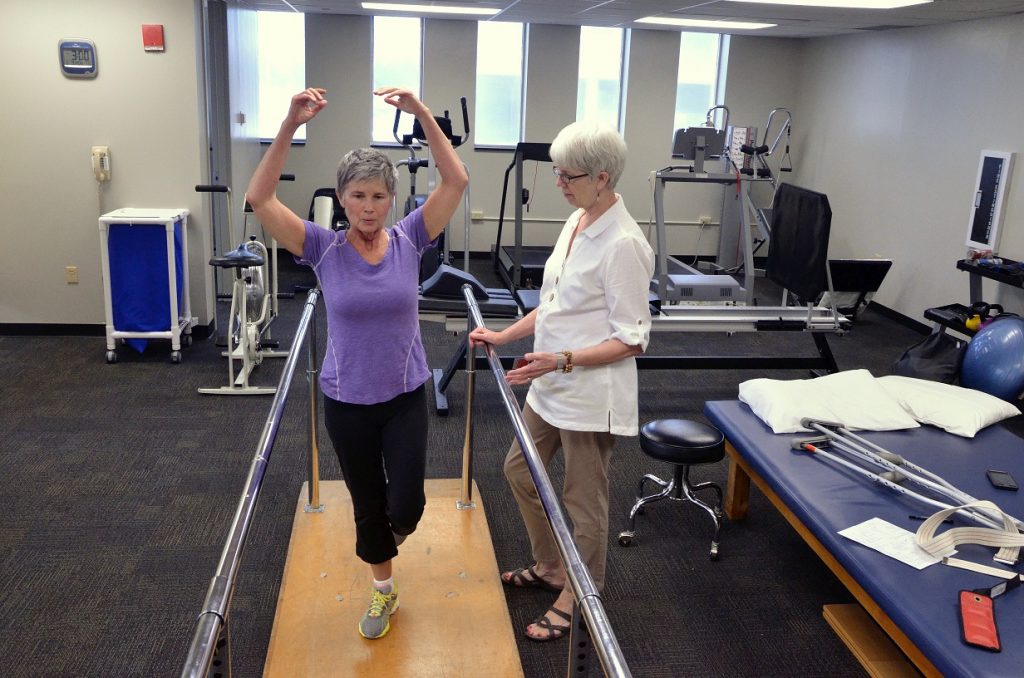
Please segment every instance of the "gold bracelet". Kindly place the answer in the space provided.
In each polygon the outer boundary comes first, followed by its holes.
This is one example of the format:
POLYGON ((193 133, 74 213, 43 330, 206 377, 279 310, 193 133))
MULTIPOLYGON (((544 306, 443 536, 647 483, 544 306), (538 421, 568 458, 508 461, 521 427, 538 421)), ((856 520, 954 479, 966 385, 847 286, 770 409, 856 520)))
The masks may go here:
POLYGON ((572 351, 564 351, 559 354, 564 356, 565 363, 562 367, 562 372, 567 374, 573 371, 572 355, 572 351))

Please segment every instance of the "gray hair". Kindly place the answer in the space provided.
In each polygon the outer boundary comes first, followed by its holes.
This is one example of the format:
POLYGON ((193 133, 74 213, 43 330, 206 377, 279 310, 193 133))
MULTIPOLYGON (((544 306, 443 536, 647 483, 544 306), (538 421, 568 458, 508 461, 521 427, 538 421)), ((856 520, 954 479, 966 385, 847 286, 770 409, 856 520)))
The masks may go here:
POLYGON ((398 172, 394 165, 384 153, 370 148, 359 148, 348 152, 340 161, 337 170, 337 189, 339 194, 343 194, 348 184, 353 181, 362 181, 379 179, 383 181, 389 194, 394 195, 396 191, 398 179, 398 172))
POLYGON ((577 121, 567 126, 560 131, 552 143, 549 152, 553 162, 556 166, 568 168, 577 168, 586 172, 594 179, 601 170, 609 174, 608 189, 614 189, 625 167, 627 148, 625 141, 619 132, 607 124, 587 121, 577 121))

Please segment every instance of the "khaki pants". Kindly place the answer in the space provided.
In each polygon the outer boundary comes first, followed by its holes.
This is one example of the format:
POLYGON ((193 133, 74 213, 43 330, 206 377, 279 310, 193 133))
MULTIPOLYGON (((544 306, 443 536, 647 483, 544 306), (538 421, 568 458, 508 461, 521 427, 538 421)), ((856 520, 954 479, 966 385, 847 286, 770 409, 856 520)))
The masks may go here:
MULTIPOLYGON (((563 501, 573 525, 573 537, 599 592, 604 586, 608 533, 608 469, 615 440, 611 433, 563 430, 548 424, 527 405, 523 412, 525 422, 546 469, 556 452, 561 446, 565 459, 565 481, 563 491, 563 501)), ((561 568, 557 547, 519 443, 514 441, 505 460, 504 471, 520 509, 530 538, 535 562, 561 568)))

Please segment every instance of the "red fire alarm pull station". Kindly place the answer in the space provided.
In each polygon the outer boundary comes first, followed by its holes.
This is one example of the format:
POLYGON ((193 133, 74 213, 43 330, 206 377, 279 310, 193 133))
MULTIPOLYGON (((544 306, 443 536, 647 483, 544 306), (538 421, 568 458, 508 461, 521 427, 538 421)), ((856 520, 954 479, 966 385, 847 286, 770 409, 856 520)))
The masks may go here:
POLYGON ((164 51, 164 40, 163 25, 155 24, 143 24, 142 28, 144 51, 164 51))

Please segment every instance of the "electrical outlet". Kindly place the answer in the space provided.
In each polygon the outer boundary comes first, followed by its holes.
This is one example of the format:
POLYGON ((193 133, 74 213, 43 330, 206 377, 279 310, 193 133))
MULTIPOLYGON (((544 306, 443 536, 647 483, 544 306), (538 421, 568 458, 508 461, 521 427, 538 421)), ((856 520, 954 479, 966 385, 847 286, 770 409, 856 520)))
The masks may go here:
POLYGON ((484 210, 471 210, 470 214, 472 221, 480 221, 484 220, 484 210))
POLYGON ((699 224, 705 226, 711 224, 712 220, 710 216, 703 215, 699 217, 699 224))
POLYGON ((79 282, 78 270, 77 266, 66 266, 65 271, 66 284, 78 284, 79 282))

